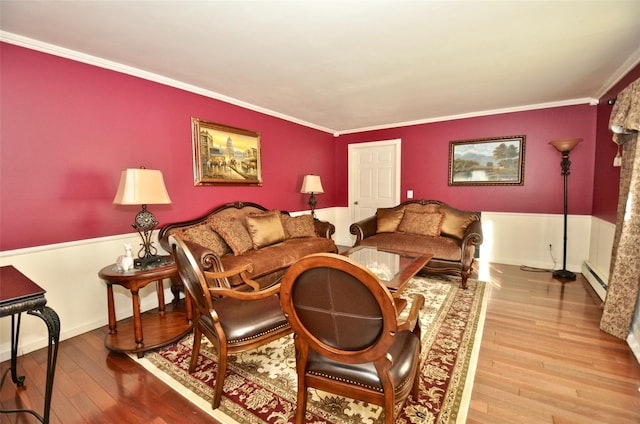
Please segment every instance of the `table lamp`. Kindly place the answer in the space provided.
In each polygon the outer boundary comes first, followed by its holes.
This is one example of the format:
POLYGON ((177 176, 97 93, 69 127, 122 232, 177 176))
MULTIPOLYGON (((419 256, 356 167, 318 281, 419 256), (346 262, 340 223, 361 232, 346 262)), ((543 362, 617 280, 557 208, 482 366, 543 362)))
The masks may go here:
POLYGON ((301 193, 307 194, 311 195, 308 202, 313 216, 316 220, 315 207, 317 203, 315 196, 315 194, 320 194, 324 193, 321 181, 320 176, 316 175, 305 175, 303 181, 301 189, 301 193))
POLYGON ((155 217, 147 208, 147 204, 170 204, 171 200, 166 189, 161 171, 147 169, 141 167, 137 169, 122 169, 119 186, 112 204, 125 205, 141 205, 142 209, 136 216, 132 226, 139 234, 142 239, 141 248, 138 253, 138 258, 134 260, 134 267, 139 268, 163 261, 162 257, 157 255, 157 250, 153 245, 151 238, 154 229, 158 223, 155 217))

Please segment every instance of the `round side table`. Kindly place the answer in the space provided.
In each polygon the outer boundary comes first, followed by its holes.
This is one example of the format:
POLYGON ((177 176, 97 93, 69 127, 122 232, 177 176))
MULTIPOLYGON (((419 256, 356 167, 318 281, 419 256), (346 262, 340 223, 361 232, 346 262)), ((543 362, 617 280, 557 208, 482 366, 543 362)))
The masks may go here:
POLYGON ((160 263, 148 267, 126 271, 120 271, 115 264, 108 265, 99 271, 98 276, 107 283, 108 319, 109 334, 105 337, 105 347, 114 352, 137 353, 137 357, 143 357, 145 352, 175 342, 189 332, 192 328, 192 309, 189 296, 185 296, 184 307, 177 301, 165 307, 163 280, 167 278, 171 279, 173 285, 178 284, 177 268, 172 258, 168 256, 160 263), (113 289, 114 284, 119 285, 129 290, 132 296, 133 318, 124 320, 118 323, 116 319, 113 289), (138 291, 153 281, 157 283, 158 309, 141 313, 138 291))

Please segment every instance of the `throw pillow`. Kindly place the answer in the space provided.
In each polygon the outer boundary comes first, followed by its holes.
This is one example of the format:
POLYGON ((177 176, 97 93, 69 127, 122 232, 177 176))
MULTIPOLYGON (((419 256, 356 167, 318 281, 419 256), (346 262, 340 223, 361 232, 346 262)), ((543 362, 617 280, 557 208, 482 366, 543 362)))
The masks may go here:
POLYGON ((308 214, 293 217, 286 214, 280 214, 280 218, 287 238, 313 237, 317 236, 313 216, 308 214))
POLYGON ((463 212, 459 212, 447 210, 444 217, 442 228, 442 233, 462 240, 469 225, 478 219, 477 215, 473 213, 463 212))
POLYGON ((199 224, 182 230, 182 238, 185 240, 190 241, 205 247, 212 251, 212 252, 218 256, 222 256, 232 251, 219 234, 214 231, 208 224, 199 224))
POLYGON ((404 209, 397 209, 397 210, 385 208, 379 208, 376 213, 377 221, 377 233, 396 232, 399 225, 404 215, 404 209))
POLYGON ((235 256, 240 255, 252 249, 253 247, 253 243, 245 224, 239 219, 233 216, 228 216, 224 217, 214 216, 209 221, 210 226, 222 237, 232 250, 235 256))
POLYGON ((256 214, 252 214, 246 217, 247 228, 252 240, 253 248, 257 249, 264 247, 283 241, 285 238, 285 234, 283 226, 279 217, 280 213, 279 211, 270 211, 266 213, 256 214))
POLYGON ((440 235, 443 218, 443 213, 418 213, 410 211, 406 211, 402 220, 398 227, 398 232, 403 232, 428 236, 438 236, 440 235))

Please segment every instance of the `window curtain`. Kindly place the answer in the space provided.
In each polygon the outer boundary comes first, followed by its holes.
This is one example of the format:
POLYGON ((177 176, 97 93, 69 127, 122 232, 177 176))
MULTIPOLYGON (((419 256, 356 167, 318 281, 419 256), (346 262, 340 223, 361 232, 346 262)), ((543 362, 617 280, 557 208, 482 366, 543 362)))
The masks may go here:
POLYGON ((622 159, 616 228, 613 245, 609 284, 600 325, 601 330, 625 340, 629 333, 637 301, 640 282, 640 148, 638 148, 638 132, 640 128, 640 80, 639 78, 618 94, 612 112, 609 125, 614 134, 613 139, 622 149, 622 159))

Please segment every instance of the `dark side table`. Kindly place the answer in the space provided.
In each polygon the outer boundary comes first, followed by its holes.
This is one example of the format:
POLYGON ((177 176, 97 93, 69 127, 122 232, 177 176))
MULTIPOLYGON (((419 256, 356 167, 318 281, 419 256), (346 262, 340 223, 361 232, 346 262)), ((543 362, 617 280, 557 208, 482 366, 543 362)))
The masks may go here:
POLYGON ((165 308, 163 279, 170 278, 173 284, 177 284, 177 268, 171 256, 167 256, 159 263, 127 271, 120 271, 114 263, 100 270, 98 276, 107 283, 108 321, 109 332, 105 338, 105 347, 114 352, 136 353, 139 358, 144 357, 144 352, 164 346, 178 340, 189 332, 192 328, 192 310, 189 296, 185 296, 185 309, 181 311, 176 300, 168 309, 165 308), (133 319, 124 320, 118 323, 116 319, 113 289, 114 284, 124 287, 130 291, 132 297, 133 319), (153 281, 157 283, 158 311, 140 312, 139 290, 153 281))
POLYGON ((49 423, 51 400, 58 349, 60 329, 60 321, 56 312, 51 308, 46 306, 45 290, 32 281, 13 266, 2 266, 0 270, 0 317, 11 316, 12 320, 11 343, 11 355, 10 368, 3 373, 2 382, 7 372, 11 371, 11 379, 19 388, 24 385, 25 376, 17 376, 17 355, 21 316, 22 312, 41 318, 46 324, 48 328, 48 351, 44 411, 42 416, 32 410, 22 409, 0 410, 0 413, 8 413, 23 412, 30 413, 43 423, 49 423))

